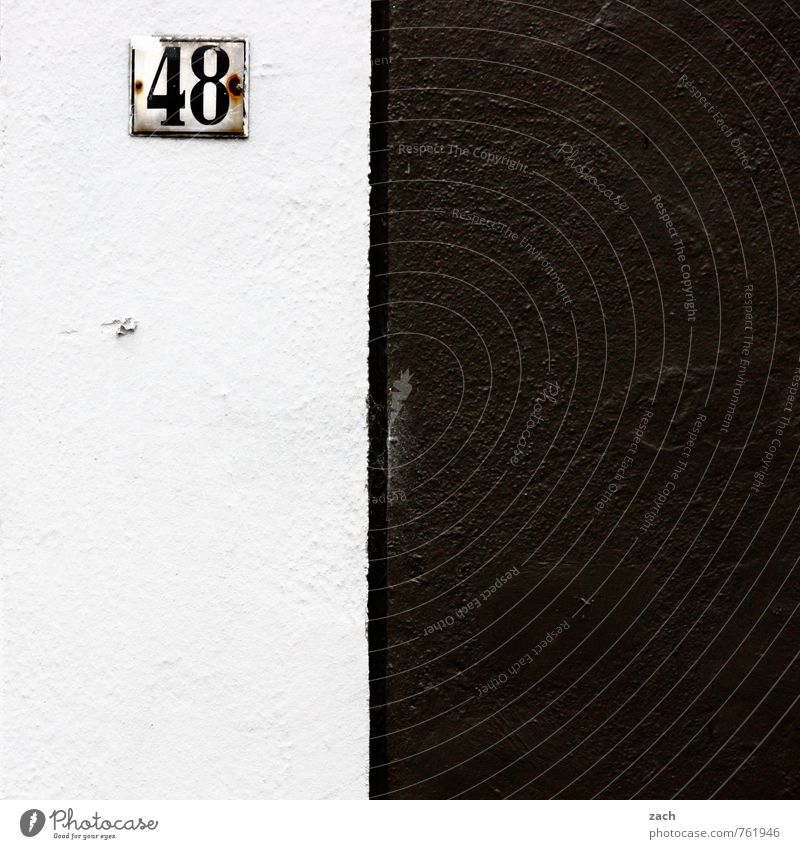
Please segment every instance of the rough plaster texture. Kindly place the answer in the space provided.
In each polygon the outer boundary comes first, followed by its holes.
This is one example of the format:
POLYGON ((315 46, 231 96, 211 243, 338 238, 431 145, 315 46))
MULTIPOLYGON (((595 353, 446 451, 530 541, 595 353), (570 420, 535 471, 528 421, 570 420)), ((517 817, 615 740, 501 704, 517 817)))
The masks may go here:
POLYGON ((264 0, 124 3, 6 2, 2 11, 3 277, 0 334, 0 550, 2 554, 2 795, 6 797, 149 798, 363 797, 366 793, 367 739, 365 419, 368 231, 369 7, 359 0, 313 0, 296 7, 264 0), (244 141, 145 139, 128 136, 128 37, 145 32, 247 35, 251 43, 250 139, 244 141), (108 321, 136 318, 136 331, 119 337, 108 321))
POLYGON ((789 403, 798 375, 798 57, 800 23, 792 3, 559 0, 391 0, 389 72, 389 213, 386 219, 390 313, 387 394, 402 404, 390 442, 388 524, 385 783, 389 797, 669 797, 796 798, 800 793, 797 528, 800 403, 789 403), (650 506, 669 483, 700 413, 707 417, 673 492, 650 529, 640 529, 650 506), (696 312, 691 321, 675 246, 681 240, 688 258, 696 312), (581 166, 629 205, 621 211, 575 171, 581 166), (680 237, 674 241, 651 196, 659 193, 680 237), (536 402, 548 378, 561 386, 556 401, 536 402), (649 409, 653 419, 631 455, 638 424, 649 409), (678 82, 686 73, 712 110, 678 82), (572 164, 556 151, 565 143, 579 151, 572 164), (570 298, 566 304, 548 267, 557 273, 570 298), (730 142, 749 156, 749 170, 730 142), (716 110, 731 130, 721 133, 716 110), (550 637, 564 620, 572 627, 550 637))

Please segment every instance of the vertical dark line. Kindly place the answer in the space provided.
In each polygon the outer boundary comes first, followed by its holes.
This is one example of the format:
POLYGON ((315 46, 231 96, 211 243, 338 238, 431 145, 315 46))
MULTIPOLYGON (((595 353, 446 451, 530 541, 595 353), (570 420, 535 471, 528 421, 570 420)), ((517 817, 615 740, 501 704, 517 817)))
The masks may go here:
POLYGON ((370 181, 370 271, 369 294, 370 315, 369 378, 369 518, 368 625, 370 692, 370 773, 369 791, 371 799, 386 793, 388 778, 386 728, 387 568, 386 560, 387 546, 387 351, 386 336, 388 325, 388 238, 387 137, 389 63, 389 0, 372 0, 371 76, 370 181))

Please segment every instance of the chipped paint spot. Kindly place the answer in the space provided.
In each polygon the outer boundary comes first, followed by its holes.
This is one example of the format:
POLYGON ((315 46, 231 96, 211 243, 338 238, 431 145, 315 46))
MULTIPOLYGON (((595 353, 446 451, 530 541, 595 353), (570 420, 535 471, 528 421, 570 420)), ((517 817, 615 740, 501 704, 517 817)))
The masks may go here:
POLYGON ((123 336, 135 332, 138 326, 138 321, 130 317, 123 320, 117 319, 110 322, 106 322, 101 325, 103 327, 116 327, 116 336, 123 336))

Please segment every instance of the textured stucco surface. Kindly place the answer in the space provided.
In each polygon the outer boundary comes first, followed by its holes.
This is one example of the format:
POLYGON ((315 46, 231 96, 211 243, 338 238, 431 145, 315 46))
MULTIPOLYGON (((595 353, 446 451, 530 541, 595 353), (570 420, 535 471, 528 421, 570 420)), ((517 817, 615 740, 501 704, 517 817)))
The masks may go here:
POLYGON ((0 790, 5 797, 98 798, 179 798, 364 797, 366 790, 368 725, 365 627, 367 506, 365 429, 368 229, 369 7, 357 0, 313 0, 297 7, 275 2, 6 2, 2 9, 2 311, 0 323, 0 554, 2 558, 2 720, 0 790), (251 45, 250 138, 245 141, 145 139, 128 136, 128 37, 154 33, 248 35, 251 45), (119 337, 107 322, 131 317, 139 322, 135 332, 119 337))
POLYGON ((800 21, 795 3, 548 0, 541 4, 502 0, 392 0, 390 6, 388 244, 389 342, 387 395, 399 410, 389 442, 387 650, 385 654, 386 760, 373 766, 386 774, 388 797, 798 797, 798 529, 798 402, 789 405, 798 375, 798 134, 800 21), (694 314, 688 310, 681 265, 689 265, 694 314), (669 492, 650 528, 641 525, 664 489, 669 492), (672 234, 653 196, 658 194, 679 238, 672 234), (559 384, 554 399, 541 396, 549 381, 559 384), (579 171, 610 189, 605 197, 579 171))

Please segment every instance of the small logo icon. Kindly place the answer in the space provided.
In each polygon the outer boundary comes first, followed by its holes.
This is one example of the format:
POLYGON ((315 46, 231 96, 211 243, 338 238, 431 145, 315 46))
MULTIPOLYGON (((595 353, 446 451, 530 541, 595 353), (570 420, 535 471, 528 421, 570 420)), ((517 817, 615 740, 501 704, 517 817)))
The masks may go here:
POLYGON ((45 815, 40 809, 30 809, 22 814, 20 818, 20 829, 23 835, 30 837, 38 835, 45 825, 45 815))

